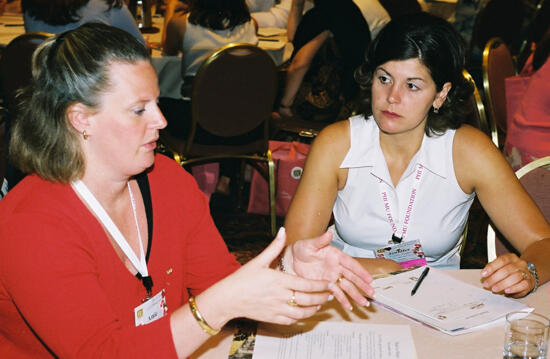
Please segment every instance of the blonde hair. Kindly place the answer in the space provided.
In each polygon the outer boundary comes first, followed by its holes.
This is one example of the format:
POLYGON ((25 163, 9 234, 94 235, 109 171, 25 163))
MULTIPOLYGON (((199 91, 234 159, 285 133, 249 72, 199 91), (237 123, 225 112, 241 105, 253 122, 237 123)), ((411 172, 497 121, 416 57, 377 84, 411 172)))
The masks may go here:
POLYGON ((93 110, 99 107, 99 96, 109 88, 108 67, 112 62, 134 63, 141 60, 150 61, 147 49, 131 35, 120 29, 100 23, 87 23, 74 30, 63 33, 48 39, 37 48, 32 58, 32 81, 30 86, 23 90, 19 96, 20 101, 10 143, 10 155, 12 163, 25 173, 34 173, 42 178, 52 182, 67 183, 81 177, 85 169, 85 163, 77 133, 67 119, 67 109, 75 103, 80 103, 93 110))

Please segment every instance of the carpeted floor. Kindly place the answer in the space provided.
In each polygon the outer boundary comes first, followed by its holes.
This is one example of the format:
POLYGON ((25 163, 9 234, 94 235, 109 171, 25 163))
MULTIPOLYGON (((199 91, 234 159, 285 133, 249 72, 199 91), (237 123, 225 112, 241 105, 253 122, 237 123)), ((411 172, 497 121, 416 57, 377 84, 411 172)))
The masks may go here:
MULTIPOLYGON (((211 202, 211 210, 213 218, 229 249, 236 257, 239 262, 243 264, 261 252, 271 241, 272 237, 269 233, 269 217, 265 216, 246 213, 246 199, 241 201, 241 206, 235 206, 239 201, 232 200, 226 201, 219 201, 214 196, 211 202)), ((463 252, 461 263, 461 268, 482 268, 487 262, 486 239, 487 218, 485 213, 476 200, 470 211, 467 240, 463 252)), ((278 227, 284 224, 284 218, 278 217, 278 227)))

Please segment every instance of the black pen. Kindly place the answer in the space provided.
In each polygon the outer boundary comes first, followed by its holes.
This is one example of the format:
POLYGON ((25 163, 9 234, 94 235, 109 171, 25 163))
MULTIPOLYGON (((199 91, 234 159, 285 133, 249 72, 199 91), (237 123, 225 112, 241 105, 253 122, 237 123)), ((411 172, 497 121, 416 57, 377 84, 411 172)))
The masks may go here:
POLYGON ((279 42, 279 40, 275 39, 269 39, 263 38, 259 38, 259 41, 272 42, 279 42))
POLYGON ((416 292, 428 273, 430 268, 428 267, 426 267, 421 274, 419 278, 413 288, 411 292, 411 296, 413 296, 416 292))

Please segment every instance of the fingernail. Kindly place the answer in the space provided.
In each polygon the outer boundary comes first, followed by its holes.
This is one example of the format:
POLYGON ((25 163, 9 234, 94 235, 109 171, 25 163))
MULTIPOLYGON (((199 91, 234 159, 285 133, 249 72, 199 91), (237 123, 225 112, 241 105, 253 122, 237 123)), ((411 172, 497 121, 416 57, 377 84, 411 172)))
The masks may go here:
POLYGON ((481 272, 481 274, 483 277, 487 276, 487 271, 485 270, 481 272))
POLYGON ((316 307, 317 311, 319 311, 321 309, 321 305, 319 305, 316 307))
POLYGON ((349 311, 353 311, 353 306, 350 306, 349 309, 349 311))
POLYGON ((329 301, 332 301, 334 298, 335 297, 331 294, 331 296, 330 294, 327 300, 329 301))
POLYGON ((369 307, 370 305, 370 301, 366 300, 366 303, 364 305, 365 307, 369 307))
POLYGON ((281 236, 281 235, 285 234, 286 230, 285 231, 285 227, 280 227, 279 231, 278 229, 277 237, 281 236))

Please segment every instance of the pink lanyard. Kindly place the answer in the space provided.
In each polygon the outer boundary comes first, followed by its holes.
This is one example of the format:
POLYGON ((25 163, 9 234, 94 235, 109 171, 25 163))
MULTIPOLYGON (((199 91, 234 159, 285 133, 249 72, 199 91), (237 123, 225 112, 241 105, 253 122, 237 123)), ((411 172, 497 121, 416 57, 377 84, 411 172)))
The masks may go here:
POLYGON ((403 240, 406 235, 412 214, 412 212, 416 197, 418 189, 422 176, 424 167, 420 164, 418 164, 418 168, 414 179, 411 191, 409 202, 404 216, 402 229, 400 238, 396 234, 398 229, 396 224, 391 213, 390 204, 388 198, 387 192, 382 186, 383 179, 379 179, 379 187, 384 205, 386 216, 392 228, 393 233, 391 243, 399 243, 403 240))

